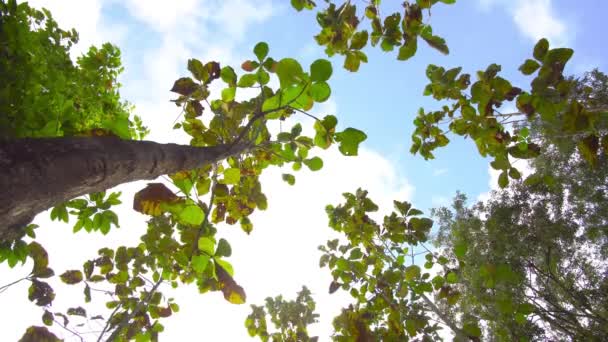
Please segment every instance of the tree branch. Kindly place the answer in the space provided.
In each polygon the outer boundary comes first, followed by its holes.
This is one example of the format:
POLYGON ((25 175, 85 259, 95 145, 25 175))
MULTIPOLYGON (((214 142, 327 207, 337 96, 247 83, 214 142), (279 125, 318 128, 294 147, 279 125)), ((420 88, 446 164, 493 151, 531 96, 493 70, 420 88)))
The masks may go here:
POLYGON ((148 305, 148 303, 151 299, 153 295, 156 291, 163 281, 162 277, 154 286, 146 296, 144 300, 141 300, 131 312, 124 317, 110 336, 106 341, 111 342, 116 340, 122 329, 126 327, 131 319, 146 305, 148 305))
POLYGON ((201 147, 172 144, 161 144, 149 141, 122 140, 115 137, 64 137, 60 138, 21 139, 0 141, 0 205, 0 241, 11 241, 23 236, 23 230, 35 215, 49 208, 79 196, 101 191, 128 182, 146 179, 154 179, 162 175, 197 168, 249 150, 250 146, 238 144, 201 147))

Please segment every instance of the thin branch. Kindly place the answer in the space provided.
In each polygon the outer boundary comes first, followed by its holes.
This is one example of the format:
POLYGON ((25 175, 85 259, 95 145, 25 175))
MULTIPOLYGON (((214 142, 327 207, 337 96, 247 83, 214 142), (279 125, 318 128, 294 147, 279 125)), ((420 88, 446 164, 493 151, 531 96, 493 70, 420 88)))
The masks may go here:
POLYGON ((5 291, 11 286, 16 284, 24 280, 30 279, 29 278, 30 275, 27 276, 10 283, 5 285, 1 287, 0 288, 0 293, 4 292, 5 291))
POLYGON ((84 338, 78 333, 70 329, 65 325, 61 324, 59 321, 54 318, 53 317, 53 321, 59 325, 60 326, 67 331, 71 333, 80 339, 80 341, 84 342, 84 338))
POLYGON ((241 132, 233 142, 229 145, 228 150, 229 151, 242 140, 249 130, 254 123, 254 122, 268 114, 288 108, 290 108, 292 103, 296 101, 305 91, 308 84, 305 84, 301 92, 295 97, 283 106, 278 107, 274 109, 266 111, 260 111, 261 108, 258 108, 258 110, 244 127, 241 132))
POLYGON ((303 110, 295 108, 290 106, 289 108, 294 110, 305 115, 314 119, 317 121, 322 121, 319 118, 303 110))
POLYGON ((115 341, 122 329, 124 329, 132 318, 146 305, 148 305, 148 303, 157 289, 163 282, 162 277, 148 293, 144 300, 141 300, 133 310, 123 318, 116 328, 109 337, 106 341, 108 342, 115 341))
POLYGON ((97 342, 99 342, 102 340, 103 336, 106 332, 109 327, 111 320, 119 309, 120 309, 122 305, 120 304, 117 305, 117 306, 108 318, 106 323, 102 330, 101 331, 100 335, 98 337, 97 342))

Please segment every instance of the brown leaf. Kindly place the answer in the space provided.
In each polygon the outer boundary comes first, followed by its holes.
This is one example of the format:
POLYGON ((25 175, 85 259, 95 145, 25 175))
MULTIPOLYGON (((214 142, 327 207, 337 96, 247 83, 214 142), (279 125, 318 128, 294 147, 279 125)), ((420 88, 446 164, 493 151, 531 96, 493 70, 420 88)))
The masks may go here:
POLYGON ((197 88, 198 86, 191 78, 187 77, 184 77, 177 80, 176 80, 173 86, 170 91, 177 93, 184 96, 188 96, 192 94, 197 88))
POLYGON ((159 316, 165 318, 171 316, 172 312, 171 308, 169 307, 160 307, 159 306, 158 311, 159 316))
POLYGON ((237 284, 227 271, 226 271, 220 266, 216 264, 216 272, 221 289, 225 299, 231 303, 236 304, 244 304, 246 301, 246 295, 243 288, 237 284))
POLYGON ((77 308, 70 308, 67 310, 67 314, 70 315, 74 315, 79 316, 86 317, 86 311, 84 308, 80 307, 75 307, 77 308))
POLYGON ((189 101, 186 109, 187 111, 191 111, 193 116, 196 117, 201 116, 203 112, 204 108, 199 101, 196 101, 193 100, 189 101))
POLYGON ((334 280, 334 281, 331 282, 329 289, 329 293, 332 294, 334 293, 340 288, 341 284, 334 280))
POLYGON ((62 341, 58 338, 45 327, 31 326, 26 331, 19 341, 20 342, 51 342, 62 341))
POLYGON ((256 68, 256 67, 253 61, 249 60, 243 62, 241 66, 243 70, 248 71, 246 72, 251 72, 255 70, 256 68))
POLYGON ((29 292, 28 296, 29 300, 33 302, 39 306, 46 306, 52 303, 55 297, 55 294, 52 288, 48 283, 35 280, 32 280, 32 284, 27 292, 29 292))
POLYGON ((135 194, 134 199, 133 209, 141 213, 153 216, 158 216, 162 213, 161 206, 162 203, 170 203, 178 201, 180 199, 175 194, 162 183, 149 183, 146 187, 135 194))
POLYGON ((211 61, 213 62, 209 62, 204 66, 206 67, 209 74, 209 78, 208 82, 210 82, 220 77, 221 70, 220 65, 219 63, 215 62, 211 61))
POLYGON ((77 270, 69 270, 60 275, 61 280, 65 283, 71 285, 76 284, 82 281, 83 279, 83 275, 81 271, 77 270))

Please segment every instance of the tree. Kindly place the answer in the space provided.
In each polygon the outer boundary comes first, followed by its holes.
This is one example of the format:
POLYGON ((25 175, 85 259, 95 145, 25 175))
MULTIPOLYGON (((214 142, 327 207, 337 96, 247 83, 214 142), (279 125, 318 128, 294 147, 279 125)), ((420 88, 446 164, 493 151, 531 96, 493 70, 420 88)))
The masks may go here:
MULTIPOLYGON (((31 282, 29 299, 44 308, 43 323, 68 328, 70 315, 92 317, 80 306, 71 308, 65 313, 48 311, 56 294, 44 279, 54 276, 43 246, 26 238, 35 238, 35 225, 28 224, 36 213, 52 207, 51 218, 68 222, 71 215, 76 219, 73 229, 108 233, 120 220, 110 207, 119 203, 120 193, 105 194, 106 189, 124 182, 167 174, 180 192, 175 193, 161 183, 151 183, 134 196, 134 209, 151 216, 140 245, 101 249, 97 258, 85 261, 81 270, 68 270, 59 275, 63 282, 83 288, 85 302, 90 301, 93 284, 107 284, 116 298, 105 304, 112 311, 98 340, 156 340, 163 328, 160 320, 180 309, 176 303, 164 299, 158 287, 165 282, 175 287, 196 282, 199 292, 220 291, 230 303, 245 303, 245 290, 233 279, 230 242, 216 238, 216 224, 239 225, 248 234, 254 227, 249 217, 256 209, 263 210, 268 206, 259 177, 269 166, 321 169, 324 161, 312 155, 316 148, 326 149, 335 143, 345 156, 355 156, 366 134, 352 127, 336 133, 337 118, 329 115, 319 119, 308 112, 316 104, 329 99, 332 64, 319 58, 306 70, 293 58, 272 59, 267 44, 261 41, 253 49, 254 58, 241 64, 242 76, 231 67, 190 58, 187 66, 192 76, 179 78, 171 89, 178 97, 173 102, 182 109, 182 121, 174 125, 192 137, 190 147, 141 141, 147 130, 119 95, 116 78, 121 70, 118 48, 108 44, 91 50, 74 64, 67 54, 77 34, 59 29, 48 11, 38 11, 12 0, 0 2, 0 66, 8 81, 2 85, 0 110, 8 114, 0 120, 2 136, 0 185, 9 190, 0 197, 0 214, 7 225, 0 230, 0 261, 7 261, 11 267, 32 257, 35 267, 24 280, 31 282), (268 124, 295 115, 304 115, 314 118, 314 136, 305 136, 299 123, 286 132, 273 132, 268 124), (245 88, 255 88, 257 95, 246 101, 237 100, 236 93, 245 88), (214 100, 209 91, 211 83, 223 81, 221 97, 214 100), (269 83, 274 76, 280 85, 274 90, 269 83), (207 124, 200 119, 203 112, 211 119, 207 124)), ((453 285, 460 279, 448 259, 428 250, 426 267, 442 267, 444 274, 433 278, 416 264, 415 254, 407 265, 404 258, 426 242, 433 222, 404 202, 395 202, 396 209, 380 226, 366 215, 377 208, 362 189, 355 194, 345 194, 346 204, 328 208, 331 228, 346 234, 348 243, 338 246, 339 241, 328 242, 322 264, 329 266, 335 279, 329 290, 348 289, 357 302, 336 319, 336 339, 406 338, 420 336, 438 340, 440 325, 448 326, 459 339, 478 339, 482 329, 472 320, 453 319, 430 294, 454 306, 461 294, 453 285)), ((547 41, 540 40, 533 57, 521 67, 525 75, 539 71, 529 94, 496 75, 500 68, 493 64, 471 88, 471 97, 462 93, 469 87, 470 75, 459 75, 460 70, 429 66, 430 84, 425 93, 458 101, 450 108, 431 115, 420 112, 412 150, 430 158, 431 149, 448 144, 444 133, 434 126, 446 115, 453 119, 452 132, 474 136, 481 154, 494 156, 497 168, 504 170, 501 185, 518 174, 506 155, 520 158, 537 157, 537 147, 525 137, 512 138, 492 113, 503 100, 516 100, 530 122, 538 110, 542 121, 554 122, 552 114, 567 108, 576 121, 585 116, 588 125, 558 125, 559 129, 585 135, 581 146, 598 155, 602 132, 593 132, 600 110, 581 106, 578 99, 564 99, 573 83, 562 76, 563 67, 573 52, 569 49, 549 49, 547 41), (466 123, 464 131, 455 122, 466 123), (460 109, 462 118, 453 116, 460 109), (478 104, 477 114, 471 104, 478 104)), ((437 3, 453 4, 454 0, 404 2, 403 11, 380 18, 380 1, 372 1, 361 14, 349 0, 338 6, 330 3, 316 15, 322 31, 315 38, 328 55, 345 55, 344 68, 355 72, 368 58, 361 50, 369 42, 387 52, 399 47, 398 59, 406 60, 415 54, 419 37, 444 54, 449 51, 446 44, 422 18, 437 3), (370 20, 371 34, 360 28, 360 17, 370 20)), ((265 306, 280 331, 272 336, 287 340, 307 337, 305 326, 315 320, 308 294, 303 290, 295 304, 278 298, 265 306), (295 315, 279 312, 295 308, 295 315)), ((252 333, 266 338, 270 336, 262 327, 263 310, 259 306, 248 323, 252 333)), ((30 327, 22 340, 57 339, 44 327, 30 327)), ((292 5, 298 10, 316 8, 311 0, 293 0, 292 5)), ((286 172, 282 179, 293 185, 296 177, 286 172)))
MULTIPOLYGON (((605 326, 608 321, 605 266, 600 260, 605 259, 608 246, 606 226, 606 155, 594 156, 594 168, 589 168, 587 149, 577 147, 580 137, 570 137, 543 135, 547 128, 533 122, 530 134, 540 146, 542 153, 531 162, 536 173, 526 181, 514 184, 505 191, 495 193, 487 203, 480 202, 470 209, 465 206, 466 197, 460 194, 456 196, 452 211, 445 208, 435 211, 440 227, 437 243, 447 258, 460 265, 462 284, 458 287, 464 295, 454 313, 472 316, 487 322, 487 336, 500 339, 554 339, 563 337, 573 340, 603 340, 608 334, 605 326), (523 319, 526 314, 531 314, 532 319, 523 319)), ((576 86, 570 96, 580 99, 589 107, 606 106, 606 76, 595 69, 576 81, 576 86)), ((599 129, 605 127, 605 120, 595 123, 599 129)))
MULTIPOLYGON (((308 113, 315 103, 326 101, 331 92, 328 81, 332 73, 332 64, 322 59, 315 61, 306 72, 295 59, 287 58, 277 61, 268 56, 269 46, 262 42, 253 47, 254 59, 243 62, 244 75, 238 76, 233 67, 191 59, 187 64, 192 76, 179 78, 170 89, 179 96, 173 101, 182 109, 184 119, 173 128, 182 129, 192 137, 190 147, 131 140, 144 138, 146 131, 140 120, 130 116, 130 106, 120 99, 116 78, 121 70, 118 49, 108 43, 101 49, 93 48, 74 65, 67 54, 77 37, 76 33, 60 30, 48 11, 39 11, 12 0, 0 2, 2 33, 2 71, 8 81, 2 84, 3 138, 1 147, 2 171, 0 184, 7 190, 0 201, 4 227, 0 231, 0 261, 7 261, 11 267, 31 256, 36 266, 24 280, 31 282, 28 299, 47 309, 56 295, 45 279, 53 276, 44 247, 34 241, 25 243, 24 236, 35 237, 35 225, 28 224, 35 214, 52 206, 51 218, 68 222, 70 216, 76 217, 74 230, 99 231, 106 235, 120 220, 110 208, 120 202, 119 193, 105 194, 105 189, 125 182, 168 174, 183 195, 179 196, 162 184, 151 183, 134 197, 134 209, 152 216, 142 244, 132 247, 105 248, 99 251, 99 257, 85 262, 82 270, 67 270, 60 275, 63 282, 84 287, 85 302, 91 301, 91 285, 103 282, 112 287, 118 300, 106 303, 112 312, 99 339, 155 339, 162 326, 157 319, 168 316, 179 307, 174 303, 161 303, 160 283, 196 283, 201 292, 222 291, 228 301, 239 304, 245 301, 245 291, 234 281, 232 267, 226 259, 231 253, 229 242, 215 239, 216 223, 239 224, 246 233, 254 228, 249 216, 256 209, 264 210, 268 206, 258 176, 270 166, 291 165, 296 172, 304 165, 312 171, 320 170, 324 164, 319 157, 309 156, 317 147, 325 149, 336 143, 344 155, 355 156, 366 134, 354 128, 336 132, 337 119, 333 116, 317 118, 308 113), (268 129, 268 122, 281 120, 298 113, 313 117, 315 133, 312 137, 303 136, 301 124, 278 134, 268 129), (256 88, 259 94, 246 101, 235 101, 237 91, 244 88, 256 88), (221 80, 225 86, 219 99, 210 99, 209 84, 221 80), (279 89, 268 87, 271 77, 279 78, 279 89), (211 121, 207 125, 199 118, 205 110, 211 121), (73 198, 87 194, 86 198, 73 198)), ((67 328, 69 315, 88 316, 82 307, 74 307, 66 313, 44 311, 43 322, 50 326, 58 318, 64 318, 62 326, 67 328)), ((23 339, 40 337, 48 332, 43 328, 31 328, 23 339)), ((296 180, 292 174, 284 174, 283 178, 291 184, 296 180)))

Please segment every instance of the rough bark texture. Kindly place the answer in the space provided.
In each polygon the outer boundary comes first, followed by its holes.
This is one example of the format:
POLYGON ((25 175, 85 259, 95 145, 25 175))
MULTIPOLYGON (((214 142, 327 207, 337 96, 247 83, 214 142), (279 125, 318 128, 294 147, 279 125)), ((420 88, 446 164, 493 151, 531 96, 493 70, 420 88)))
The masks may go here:
POLYGON ((230 146, 196 147, 173 144, 162 144, 146 141, 129 141, 111 137, 69 137, 63 138, 22 139, 9 141, 0 141, 0 241, 10 241, 23 235, 23 228, 40 212, 76 197, 95 192, 103 191, 114 186, 131 181, 146 179, 153 179, 161 175, 192 169, 244 151, 245 146, 230 146))

